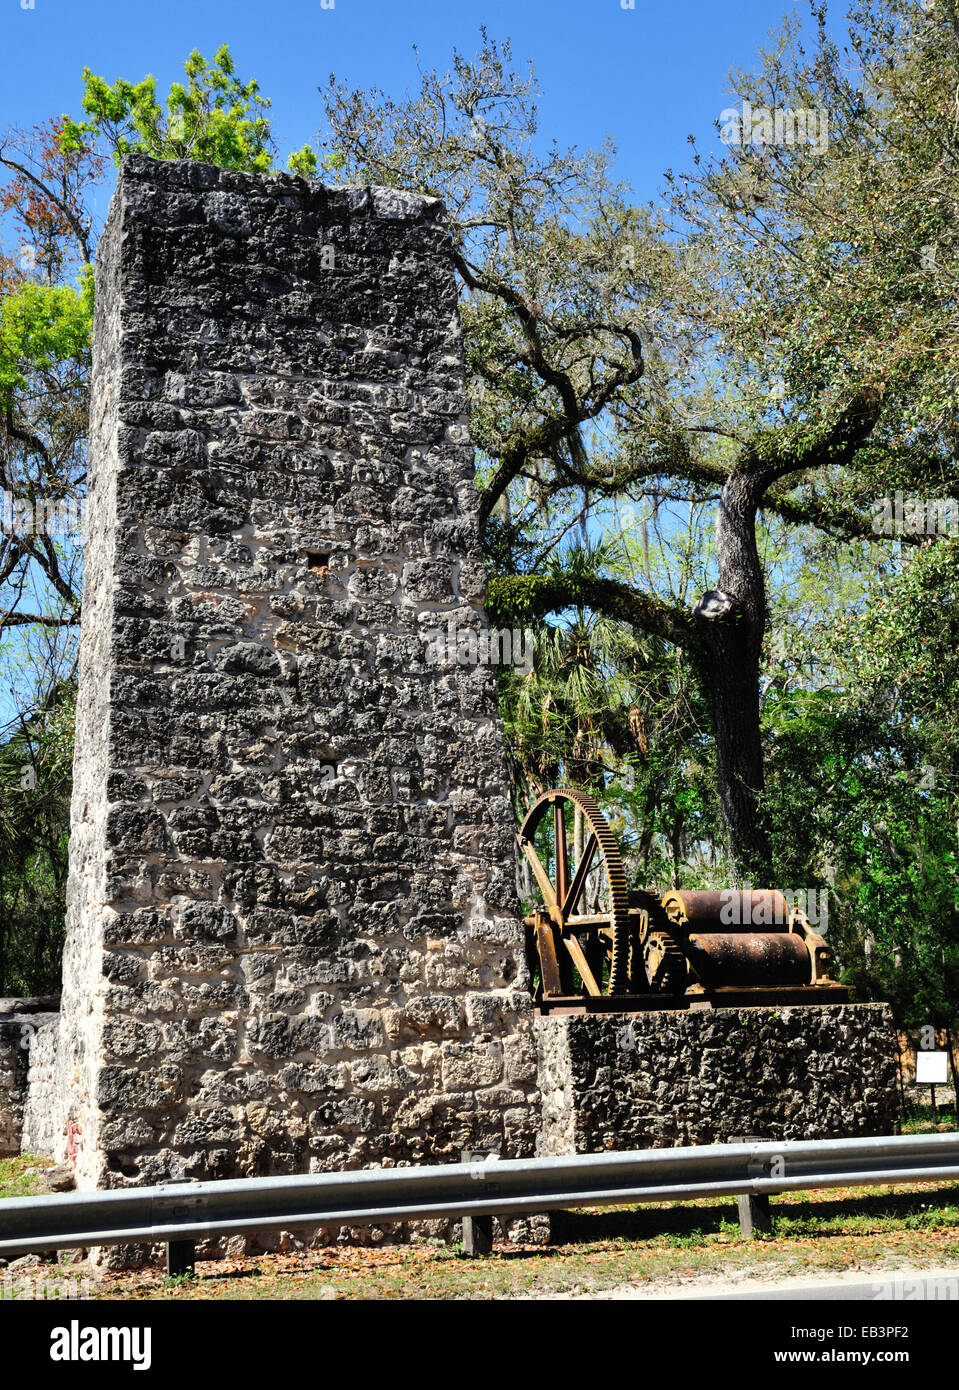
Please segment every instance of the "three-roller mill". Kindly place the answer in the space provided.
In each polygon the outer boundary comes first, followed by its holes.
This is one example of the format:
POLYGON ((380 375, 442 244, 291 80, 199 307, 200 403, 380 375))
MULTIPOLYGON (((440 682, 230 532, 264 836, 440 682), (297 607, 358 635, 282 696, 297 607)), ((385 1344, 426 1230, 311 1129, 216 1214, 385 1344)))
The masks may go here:
POLYGON ((849 990, 829 977, 830 951, 824 940, 778 890, 667 891, 628 888, 619 847, 597 803, 583 792, 554 789, 543 794, 530 808, 519 831, 519 845, 531 868, 540 900, 524 918, 534 1001, 542 1012, 620 1011, 703 1008, 756 1004, 810 1004, 847 1002, 849 990))

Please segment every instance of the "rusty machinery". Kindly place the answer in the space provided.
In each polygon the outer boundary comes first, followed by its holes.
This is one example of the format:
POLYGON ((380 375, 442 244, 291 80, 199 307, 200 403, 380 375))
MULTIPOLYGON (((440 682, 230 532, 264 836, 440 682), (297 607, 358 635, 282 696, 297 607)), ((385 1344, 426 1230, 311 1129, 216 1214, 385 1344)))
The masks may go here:
POLYGON ((527 813, 519 832, 519 845, 532 870, 541 900, 524 919, 534 999, 542 1012, 708 1008, 750 1004, 847 1002, 849 990, 829 977, 831 952, 800 911, 791 908, 778 890, 670 891, 661 896, 653 889, 628 889, 619 847, 597 802, 576 790, 551 790, 540 796, 527 813))

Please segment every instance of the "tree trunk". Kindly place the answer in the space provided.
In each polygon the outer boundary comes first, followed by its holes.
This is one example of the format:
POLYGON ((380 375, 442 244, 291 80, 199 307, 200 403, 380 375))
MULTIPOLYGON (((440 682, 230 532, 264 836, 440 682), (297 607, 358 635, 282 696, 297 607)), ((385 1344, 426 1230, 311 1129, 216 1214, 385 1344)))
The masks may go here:
POLYGON ((680 888, 680 867, 682 855, 682 833, 684 822, 684 817, 681 811, 675 820, 670 840, 673 862, 673 879, 672 888, 676 889, 680 888))
POLYGON ((763 764, 760 726, 759 671, 766 616, 765 585, 755 537, 757 507, 765 482, 756 474, 734 473, 725 483, 717 518, 717 553, 720 588, 706 593, 693 610, 705 650, 701 658, 713 714, 721 807, 726 833, 729 870, 735 884, 747 880, 763 885, 771 870, 770 845, 755 797, 763 790, 763 764))
POLYGON ((945 1031, 950 1067, 952 1074, 953 1086, 956 1108, 956 1121, 959 1125, 959 1074, 956 1067, 956 1056, 953 1041, 952 1027, 947 1027, 945 1031))

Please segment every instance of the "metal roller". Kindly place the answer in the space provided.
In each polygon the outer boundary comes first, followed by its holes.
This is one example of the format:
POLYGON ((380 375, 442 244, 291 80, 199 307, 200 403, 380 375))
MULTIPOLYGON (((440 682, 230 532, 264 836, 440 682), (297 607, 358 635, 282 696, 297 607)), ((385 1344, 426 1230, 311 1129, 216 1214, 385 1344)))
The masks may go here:
POLYGON ((777 889, 728 890, 688 891, 670 890, 663 896, 662 905, 668 916, 677 926, 706 927, 711 931, 728 933, 743 932, 788 931, 791 913, 786 898, 777 889))
POLYGON ((810 953, 800 936, 788 933, 761 932, 731 934, 691 933, 688 938, 687 960, 704 985, 713 987, 730 986, 809 985, 812 978, 812 965, 810 953))

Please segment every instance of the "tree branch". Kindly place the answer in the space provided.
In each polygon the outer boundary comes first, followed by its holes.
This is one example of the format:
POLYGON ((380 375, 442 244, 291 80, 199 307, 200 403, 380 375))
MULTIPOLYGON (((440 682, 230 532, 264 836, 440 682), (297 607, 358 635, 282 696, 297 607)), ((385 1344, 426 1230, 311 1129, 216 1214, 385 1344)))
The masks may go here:
POLYGON ((4 147, 0 145, 0 164, 17 172, 27 179, 47 198, 59 209, 71 227, 80 249, 82 258, 86 264, 90 264, 90 255, 87 235, 81 223, 73 210, 27 167, 10 158, 3 152, 4 147))
POLYGON ((559 572, 551 575, 494 576, 490 581, 487 609, 495 621, 521 621, 573 607, 583 606, 697 653, 700 649, 700 640, 692 614, 678 607, 673 607, 650 595, 639 592, 615 580, 559 572))
POLYGON ((0 613, 0 631, 7 627, 33 625, 57 627, 75 626, 79 621, 79 613, 62 616, 24 614, 13 612, 0 613))

